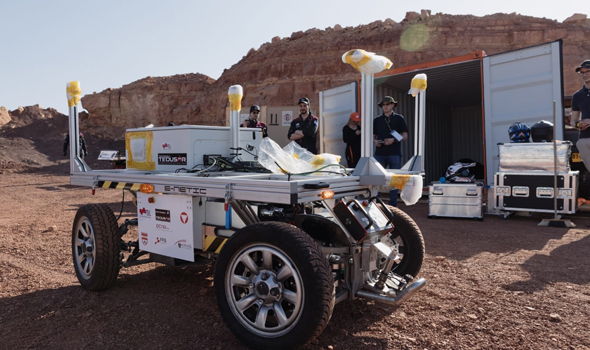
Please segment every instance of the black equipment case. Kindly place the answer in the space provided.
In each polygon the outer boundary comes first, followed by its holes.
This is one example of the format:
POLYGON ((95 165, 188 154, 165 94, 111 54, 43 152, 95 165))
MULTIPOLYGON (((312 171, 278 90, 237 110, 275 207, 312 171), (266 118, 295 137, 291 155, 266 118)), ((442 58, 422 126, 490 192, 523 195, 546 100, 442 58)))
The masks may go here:
MULTIPOLYGON (((554 213, 554 172, 544 171, 537 171, 517 172, 511 171, 509 172, 499 172, 495 173, 494 202, 494 208, 503 211, 518 211, 541 212, 554 213)), ((574 214, 577 210, 577 193, 579 177, 579 171, 557 172, 557 213, 562 214, 574 214)))

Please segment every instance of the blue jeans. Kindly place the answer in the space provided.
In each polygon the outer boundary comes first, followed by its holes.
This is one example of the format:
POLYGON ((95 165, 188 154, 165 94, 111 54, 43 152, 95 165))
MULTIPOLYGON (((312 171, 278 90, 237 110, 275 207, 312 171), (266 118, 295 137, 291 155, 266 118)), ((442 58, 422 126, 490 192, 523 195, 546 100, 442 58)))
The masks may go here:
MULTIPOLYGON (((389 168, 390 169, 401 169, 401 156, 395 155, 384 156, 382 155, 375 155, 374 157, 385 169, 389 168)), ((398 189, 392 189, 389 194, 389 201, 388 205, 397 206, 398 189)))

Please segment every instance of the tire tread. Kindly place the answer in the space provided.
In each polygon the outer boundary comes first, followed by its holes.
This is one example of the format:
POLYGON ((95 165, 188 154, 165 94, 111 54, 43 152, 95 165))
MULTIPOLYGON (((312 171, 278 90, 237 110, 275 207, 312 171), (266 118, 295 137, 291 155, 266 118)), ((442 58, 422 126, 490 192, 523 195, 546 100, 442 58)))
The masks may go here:
POLYGON ((81 285, 86 289, 94 291, 98 291, 108 289, 117 279, 121 265, 120 250, 120 239, 118 236, 118 228, 117 221, 112 210, 104 204, 89 204, 81 207, 77 212, 72 231, 72 243, 74 266, 76 267, 76 258, 74 253, 78 222, 84 217, 88 218, 94 231, 95 239, 96 259, 91 277, 87 279, 82 278, 76 268, 76 274, 81 285))

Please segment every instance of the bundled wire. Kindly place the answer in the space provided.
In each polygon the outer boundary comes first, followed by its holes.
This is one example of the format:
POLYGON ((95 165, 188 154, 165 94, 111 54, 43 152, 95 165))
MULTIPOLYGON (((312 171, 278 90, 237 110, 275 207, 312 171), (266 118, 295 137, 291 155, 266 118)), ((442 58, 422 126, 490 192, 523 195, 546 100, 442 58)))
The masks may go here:
POLYGON ((296 175, 300 175, 304 176, 318 173, 335 174, 344 176, 348 176, 352 174, 348 172, 347 171, 346 167, 343 166, 339 164, 329 164, 321 167, 316 170, 306 172, 296 173, 292 173, 284 169, 275 161, 275 163, 280 170, 282 172, 287 175, 288 175, 288 181, 290 181, 291 177, 292 176, 296 175), (328 168, 329 167, 338 167, 342 169, 344 169, 344 173, 339 172, 335 171, 323 171, 322 169, 328 168))

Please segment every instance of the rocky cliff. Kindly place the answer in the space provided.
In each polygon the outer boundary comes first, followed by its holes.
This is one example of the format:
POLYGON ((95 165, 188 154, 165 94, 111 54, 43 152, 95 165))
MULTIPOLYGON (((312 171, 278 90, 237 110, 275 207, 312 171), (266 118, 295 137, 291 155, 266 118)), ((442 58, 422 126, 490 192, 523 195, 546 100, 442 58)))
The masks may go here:
POLYGON ((251 49, 240 61, 222 73, 218 81, 198 73, 155 78, 149 77, 115 89, 110 89, 82 97, 82 105, 89 113, 86 124, 113 137, 122 137, 124 128, 143 126, 148 124, 165 125, 169 122, 214 125, 225 125, 225 108, 228 104, 227 93, 229 86, 240 83, 244 88, 243 107, 253 104, 266 105, 294 105, 301 96, 308 96, 312 101, 312 108, 318 110, 318 91, 357 79, 358 73, 351 67, 341 62, 341 55, 349 49, 360 48, 381 54, 391 59, 395 68, 468 54, 478 50, 484 50, 488 55, 562 39, 565 94, 570 96, 580 87, 580 81, 573 69, 583 60, 590 58, 590 21, 585 15, 575 14, 563 22, 514 14, 497 14, 481 17, 466 15, 431 14, 427 9, 420 12, 409 12, 401 23, 389 19, 355 27, 336 26, 322 30, 314 28, 303 32, 297 32, 286 38, 277 37, 255 49, 251 49))

